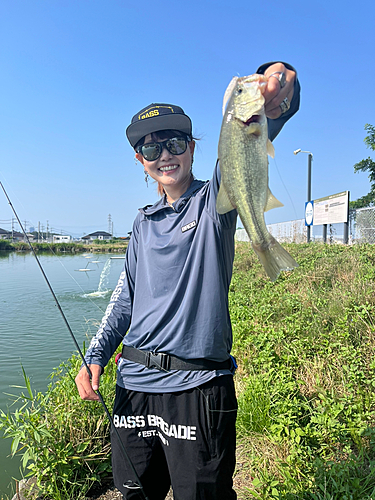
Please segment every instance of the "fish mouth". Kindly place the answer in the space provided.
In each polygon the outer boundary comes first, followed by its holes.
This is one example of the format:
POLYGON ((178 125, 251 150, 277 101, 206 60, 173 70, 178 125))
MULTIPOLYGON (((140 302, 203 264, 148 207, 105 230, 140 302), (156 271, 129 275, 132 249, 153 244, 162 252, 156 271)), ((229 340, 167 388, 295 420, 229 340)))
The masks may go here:
POLYGON ((259 123, 260 121, 260 115, 253 115, 246 121, 242 123, 246 126, 248 126, 252 123, 259 123))

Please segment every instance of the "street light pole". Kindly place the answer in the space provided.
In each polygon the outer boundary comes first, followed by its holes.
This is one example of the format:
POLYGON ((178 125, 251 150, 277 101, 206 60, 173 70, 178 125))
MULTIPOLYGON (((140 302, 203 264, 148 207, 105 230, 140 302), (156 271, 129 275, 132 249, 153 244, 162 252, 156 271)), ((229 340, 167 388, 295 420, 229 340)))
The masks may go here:
MULTIPOLYGON (((309 151, 303 151, 300 149, 298 149, 294 151, 295 156, 296 155, 301 152, 303 153, 307 153, 308 155, 308 172, 307 191, 307 202, 311 201, 311 182, 312 164, 313 154, 309 151)), ((310 242, 311 236, 311 225, 307 226, 307 242, 310 242)))

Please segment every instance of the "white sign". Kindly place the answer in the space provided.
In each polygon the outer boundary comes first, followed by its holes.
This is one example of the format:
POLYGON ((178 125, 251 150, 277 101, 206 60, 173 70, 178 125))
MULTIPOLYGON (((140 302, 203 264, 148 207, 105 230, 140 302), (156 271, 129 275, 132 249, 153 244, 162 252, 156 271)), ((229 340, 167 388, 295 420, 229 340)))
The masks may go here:
POLYGON ((340 193, 331 195, 320 199, 314 200, 314 206, 313 225, 319 225, 348 222, 349 193, 349 191, 347 191, 340 193))
POLYGON ((314 202, 312 201, 310 201, 305 203, 305 224, 306 226, 310 226, 313 225, 314 213, 314 202))

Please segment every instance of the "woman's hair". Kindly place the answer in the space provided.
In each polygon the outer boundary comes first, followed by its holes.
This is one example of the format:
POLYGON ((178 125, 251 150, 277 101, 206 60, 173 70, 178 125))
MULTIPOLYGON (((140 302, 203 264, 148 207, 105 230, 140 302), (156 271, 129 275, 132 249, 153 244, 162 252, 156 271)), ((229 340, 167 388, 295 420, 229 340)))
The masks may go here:
MULTIPOLYGON (((169 130, 163 130, 156 132, 150 133, 152 141, 161 141, 175 137, 181 136, 186 137, 188 141, 197 140, 197 139, 182 132, 181 131, 168 129, 169 130)), ((158 182, 157 190, 158 196, 162 196, 166 193, 161 183, 158 182)), ((135 152, 138 147, 144 144, 145 137, 141 138, 134 147, 135 152)))

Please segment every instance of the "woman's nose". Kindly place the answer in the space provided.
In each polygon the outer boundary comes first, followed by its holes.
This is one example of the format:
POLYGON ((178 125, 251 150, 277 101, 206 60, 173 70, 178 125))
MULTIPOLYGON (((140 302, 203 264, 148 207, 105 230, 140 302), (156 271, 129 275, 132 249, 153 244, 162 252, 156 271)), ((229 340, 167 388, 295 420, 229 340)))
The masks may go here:
POLYGON ((160 158, 161 159, 166 160, 164 159, 169 159, 172 155, 166 147, 164 144, 163 146, 160 158))

